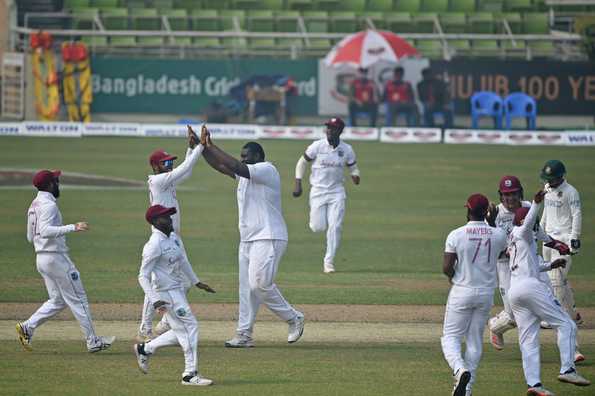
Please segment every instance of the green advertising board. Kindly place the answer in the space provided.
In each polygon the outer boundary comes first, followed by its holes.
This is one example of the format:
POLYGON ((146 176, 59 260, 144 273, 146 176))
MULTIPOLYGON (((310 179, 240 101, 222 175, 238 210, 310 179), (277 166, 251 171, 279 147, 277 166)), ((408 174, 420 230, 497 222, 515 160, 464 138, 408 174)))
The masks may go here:
POLYGON ((295 81, 298 94, 288 100, 291 113, 298 115, 311 115, 317 113, 318 79, 317 59, 295 61, 263 59, 219 60, 153 60, 93 57, 91 65, 92 71, 93 100, 92 111, 98 113, 152 113, 197 114, 212 101, 218 100, 223 101, 230 100, 229 90, 254 75, 287 75, 295 81))

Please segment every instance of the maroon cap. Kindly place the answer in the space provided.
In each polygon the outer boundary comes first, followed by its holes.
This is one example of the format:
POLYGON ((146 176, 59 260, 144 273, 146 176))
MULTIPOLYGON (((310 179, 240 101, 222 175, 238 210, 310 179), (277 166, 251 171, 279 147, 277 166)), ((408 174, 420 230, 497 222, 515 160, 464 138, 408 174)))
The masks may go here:
POLYGON ((531 208, 523 207, 516 209, 513 221, 513 225, 517 226, 521 226, 521 221, 524 220, 528 213, 530 209, 531 208))
POLYGON ((330 119, 323 125, 329 126, 328 127, 342 131, 345 126, 345 125, 344 121, 340 118, 336 117, 334 117, 330 119))
POLYGON ((41 170, 34 175, 32 182, 35 187, 39 189, 46 188, 50 182, 56 179, 62 174, 60 170, 49 171, 51 170, 41 170))
POLYGON ((474 212, 483 212, 487 211, 489 204, 489 199, 482 194, 476 193, 469 196, 465 205, 467 208, 474 212))
POLYGON ((503 176, 500 181, 499 185, 499 189, 500 193, 509 193, 513 192, 520 191, 522 190, 522 186, 519 179, 515 176, 503 176))
POLYGON ((166 215, 172 215, 176 213, 177 211, 175 207, 172 207, 168 208, 161 205, 153 205, 147 209, 145 216, 145 218, 151 225, 154 218, 166 215))
POLYGON ((163 161, 170 160, 174 160, 178 157, 171 155, 162 149, 158 149, 153 152, 150 157, 149 160, 150 165, 156 165, 163 161))

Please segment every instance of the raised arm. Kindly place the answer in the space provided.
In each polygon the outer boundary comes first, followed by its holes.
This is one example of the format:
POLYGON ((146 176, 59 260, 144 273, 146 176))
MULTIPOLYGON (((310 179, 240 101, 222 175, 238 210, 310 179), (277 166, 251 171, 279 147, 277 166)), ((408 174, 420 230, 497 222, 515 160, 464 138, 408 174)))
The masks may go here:
POLYGON ((178 184, 190 177, 193 169, 204 149, 203 145, 199 143, 198 138, 192 129, 190 125, 188 125, 188 143, 189 147, 184 161, 170 172, 162 173, 163 183, 168 184, 178 184))
POLYGON ((527 237, 529 234, 532 239, 533 235, 532 232, 534 228, 537 218, 545 193, 540 190, 535 194, 534 199, 528 213, 527 214, 522 225, 519 227, 521 234, 527 237))
POLYGON ((233 177, 236 175, 246 178, 250 178, 250 174, 247 165, 241 162, 213 144, 210 137, 210 134, 204 124, 201 133, 201 142, 206 143, 205 152, 208 152, 209 157, 207 161, 212 167, 222 173, 227 174, 233 177))

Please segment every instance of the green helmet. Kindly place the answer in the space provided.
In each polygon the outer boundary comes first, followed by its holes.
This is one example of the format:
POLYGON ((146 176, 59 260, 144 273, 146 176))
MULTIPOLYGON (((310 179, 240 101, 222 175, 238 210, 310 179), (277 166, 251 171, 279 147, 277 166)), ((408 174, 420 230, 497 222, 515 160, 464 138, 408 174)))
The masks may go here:
POLYGON ((540 176, 542 180, 546 182, 550 182, 553 180, 564 177, 566 170, 564 165, 561 161, 557 160, 548 160, 545 164, 541 171, 540 176))

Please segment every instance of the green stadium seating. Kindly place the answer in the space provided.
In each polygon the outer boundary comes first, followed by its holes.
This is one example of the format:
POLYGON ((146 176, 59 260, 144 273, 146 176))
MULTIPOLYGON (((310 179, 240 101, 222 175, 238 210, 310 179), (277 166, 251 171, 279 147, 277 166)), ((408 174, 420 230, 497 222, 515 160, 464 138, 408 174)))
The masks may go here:
POLYGON ((382 11, 389 12, 393 10, 393 0, 368 0, 368 2, 366 10, 375 11, 382 11))
POLYGON ((475 11, 476 9, 475 0, 451 0, 449 10, 455 12, 464 12, 471 13, 475 11))
POLYGON ((260 8, 260 5, 261 1, 259 0, 232 0, 231 7, 229 8, 234 9, 239 9, 248 10, 252 9, 252 10, 260 8))
POLYGON ((402 12, 408 12, 415 13, 421 10, 421 0, 396 0, 396 4, 395 11, 402 12))
POLYGON ((478 7, 478 11, 493 12, 502 12, 503 8, 503 1, 501 0, 478 0, 479 2, 478 7))
POLYGON ((366 10, 366 0, 341 0, 337 6, 338 7, 330 9, 333 11, 340 10, 344 11, 359 12, 366 10))
POLYGON ((533 5, 531 1, 532 0, 505 0, 505 10, 510 11, 532 11, 533 9, 533 5))
POLYGON ((325 11, 303 11, 302 16, 308 32, 319 33, 324 33, 329 31, 329 24, 328 13, 325 11))
POLYGON ((164 44, 164 38, 162 37, 138 37, 137 40, 138 45, 143 46, 163 46, 164 44))
POLYGON ((329 50, 331 49, 333 45, 331 41, 332 40, 324 39, 309 39, 310 43, 308 47, 308 48, 315 49, 325 50, 329 50))
POLYGON ((282 32, 298 32, 298 19, 300 16, 300 12, 293 10, 281 10, 275 12, 277 31, 282 32))
POLYGON ((153 3, 153 7, 161 12, 165 12, 165 11, 174 9, 174 4, 173 0, 154 0, 153 3))
POLYGON ((113 46, 124 46, 128 47, 132 46, 136 46, 136 38, 133 36, 112 36, 114 37, 110 37, 110 45, 113 46))
POLYGON ((208 10, 204 9, 198 9, 191 12, 191 21, 192 29, 198 31, 218 31, 222 30, 219 18, 219 11, 211 9, 208 10))
POLYGON ((202 0, 202 8, 209 9, 217 9, 222 10, 231 8, 231 0, 202 0))
POLYGON ((196 37, 192 39, 192 41, 193 45, 198 47, 205 48, 220 48, 222 45, 219 39, 218 38, 208 37, 196 37))
POLYGON ((74 9, 72 13, 72 27, 75 29, 92 30, 94 26, 94 18, 99 15, 99 10, 96 8, 81 8, 79 9, 74 9))
POLYGON ((248 10, 247 13, 247 30, 251 31, 260 32, 275 32, 275 19, 272 10, 248 10))
POLYGON ((558 54, 559 50, 553 42, 549 41, 538 41, 534 42, 528 42, 528 46, 530 50, 532 57, 552 57, 558 54))
POLYGON ((309 0, 286 0, 287 7, 288 9, 309 10, 313 9, 313 5, 314 5, 313 1, 309 0))
POLYGON ((162 10, 161 14, 167 17, 171 30, 180 31, 190 30, 189 20, 187 11, 184 9, 171 9, 167 10, 162 10))
POLYGON ((520 13, 500 13, 497 17, 498 22, 497 30, 501 33, 506 33, 503 29, 501 21, 506 20, 513 34, 518 34, 522 33, 522 19, 520 13))
POLYGON ((130 12, 132 23, 133 29, 138 30, 161 30, 162 26, 161 19, 156 9, 149 9, 147 8, 143 9, 133 8, 130 12))
POLYGON ((195 10, 204 9, 209 9, 205 7, 203 7, 203 4, 201 0, 175 0, 174 2, 174 6, 175 8, 186 9, 191 15, 195 10))
POLYGON ((343 0, 312 0, 313 6, 313 10, 322 10, 326 11, 337 10, 341 8, 341 4, 343 0))
POLYGON ((500 40, 500 46, 502 50, 506 55, 507 58, 526 58, 526 45, 524 41, 516 40, 516 47, 511 44, 513 43, 509 40, 500 40))
POLYGON ((537 13, 529 13, 524 15, 523 20, 523 27, 524 33, 531 34, 549 34, 549 20, 547 14, 537 13))
MULTIPOLYGON (((93 0, 92 2, 93 6, 102 9, 112 8, 116 8, 120 6, 120 4, 118 0, 93 0)), ((121 6, 125 7, 125 4, 121 6)))
POLYGON ((439 16, 440 23, 445 33, 462 33, 466 31, 467 27, 467 19, 465 13, 459 12, 450 12, 448 13, 441 13, 439 16))
POLYGON ((452 41, 447 41, 447 45, 448 47, 451 51, 452 54, 453 52, 452 50, 454 50, 454 54, 456 56, 461 56, 468 55, 468 52, 469 54, 471 48, 470 43, 468 40, 450 40, 452 41))
POLYGON ((86 44, 88 46, 107 46, 108 42, 107 37, 101 36, 83 36, 82 38, 82 42, 86 44))
POLYGON ((230 37, 225 37, 221 39, 221 45, 226 48, 233 51, 245 51, 247 47, 247 41, 245 38, 241 38, 237 37, 238 38, 230 37))
POLYGON ((363 12, 358 15, 360 25, 362 29, 367 25, 367 19, 369 19, 377 29, 386 29, 389 27, 385 21, 385 13, 378 11, 369 11, 367 12, 363 12))
POLYGON ((446 12, 448 9, 448 0, 423 0, 422 5, 421 11, 430 12, 446 12))
POLYGON ((358 23, 355 12, 345 11, 330 12, 331 28, 332 32, 345 33, 350 33, 355 32, 358 28, 358 23))
POLYGON ((474 40, 472 44, 472 49, 471 54, 474 56, 481 56, 494 57, 500 55, 501 53, 500 49, 496 40, 474 40))
POLYGON ((437 40, 416 40, 415 45, 416 49, 425 57, 433 59, 442 58, 443 56, 442 44, 437 40))
POLYGON ((222 10, 218 13, 221 17, 221 25, 224 30, 235 30, 236 28, 235 22, 237 22, 239 26, 240 30, 244 30, 245 22, 245 16, 246 14, 244 10, 222 10))
POLYGON ((259 0, 258 8, 271 10, 275 11, 276 10, 283 10, 284 8, 284 0, 261 0, 260 2, 259 0))
POLYGON ((191 46, 192 44, 192 38, 188 37, 173 37, 171 43, 176 45, 183 46, 191 46))
POLYGON ((435 21, 438 17, 438 13, 423 12, 425 13, 420 13, 413 15, 413 21, 416 27, 416 32, 421 33, 434 33, 435 21))
POLYGON ((289 38, 277 38, 275 42, 276 42, 276 46, 279 48, 288 49, 293 48, 291 47, 301 48, 304 46, 303 42, 301 39, 289 38))
POLYGON ((411 33, 416 31, 416 27, 412 17, 410 13, 406 12, 397 12, 393 13, 387 13, 385 16, 385 21, 388 29, 396 33, 411 33))
POLYGON ((64 3, 64 8, 70 10, 74 10, 88 8, 90 7, 90 3, 89 0, 65 0, 64 3))
POLYGON ((128 0, 126 4, 129 10, 137 9, 141 9, 145 8, 145 1, 143 0, 128 0))
POLYGON ((110 8, 112 9, 103 10, 101 19, 106 30, 128 30, 128 10, 125 8, 110 8))
POLYGON ((468 15, 468 33, 474 33, 493 34, 495 31, 495 23, 493 14, 488 12, 476 12, 468 15))
POLYGON ((248 44, 249 48, 256 49, 274 49, 276 46, 275 39, 273 38, 250 38, 248 42, 248 44))

